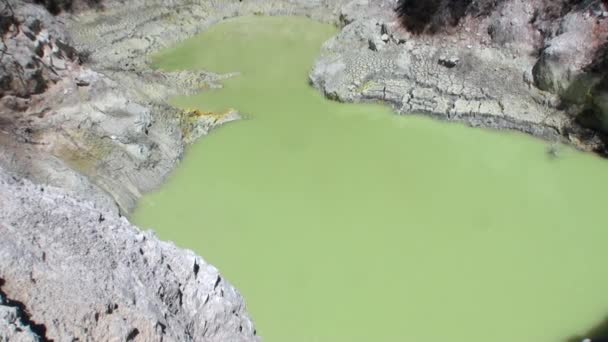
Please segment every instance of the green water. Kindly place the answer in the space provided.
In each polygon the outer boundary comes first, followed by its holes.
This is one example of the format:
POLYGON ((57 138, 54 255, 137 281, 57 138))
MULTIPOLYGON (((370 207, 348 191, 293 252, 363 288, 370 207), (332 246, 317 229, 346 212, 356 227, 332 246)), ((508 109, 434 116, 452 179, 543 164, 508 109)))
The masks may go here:
POLYGON ((192 249, 217 266, 244 295, 259 332, 267 342, 392 341, 441 342, 562 342, 599 324, 608 313, 607 231, 608 162, 564 148, 558 160, 547 157, 546 143, 519 134, 490 132, 418 117, 397 117, 381 106, 340 104, 328 101, 307 85, 307 74, 322 42, 335 33, 335 28, 300 18, 269 18, 251 17, 228 21, 155 57, 158 67, 166 70, 195 69, 243 73, 225 82, 225 88, 173 100, 176 105, 215 111, 233 107, 248 115, 248 119, 224 126, 189 149, 182 165, 159 192, 145 197, 133 218, 138 225, 156 230, 160 237, 192 249))

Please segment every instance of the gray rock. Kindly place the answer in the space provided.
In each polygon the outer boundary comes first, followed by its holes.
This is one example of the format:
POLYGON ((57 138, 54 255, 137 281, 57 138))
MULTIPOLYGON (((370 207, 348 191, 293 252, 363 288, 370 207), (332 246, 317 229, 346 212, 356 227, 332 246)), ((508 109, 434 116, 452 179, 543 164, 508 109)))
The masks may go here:
MULTIPOLYGON (((23 180, 16 180, 0 169, 0 261, 1 294, 10 300, 21 303, 30 315, 28 319, 44 329, 44 338, 62 341, 82 340, 87 341, 115 340, 156 341, 257 341, 253 325, 246 312, 243 298, 214 268, 192 252, 180 250, 170 243, 160 242, 151 232, 141 232, 115 213, 97 209, 91 202, 52 187, 42 187, 23 180)), ((19 311, 0 302, 0 336, 12 337, 23 323, 18 319, 19 311)), ((23 340, 36 340, 34 334, 25 327, 21 327, 23 340)))
POLYGON ((34 332, 28 322, 29 321, 22 309, 17 306, 17 304, 9 303, 0 289, 0 341, 31 342, 36 342, 41 340, 41 336, 34 332))
POLYGON ((502 1, 490 17, 487 30, 493 43, 502 48, 507 49, 519 55, 532 54, 536 52, 538 48, 542 43, 543 35, 532 25, 530 25, 534 18, 536 11, 542 11, 541 5, 538 1, 522 0, 511 0, 509 1, 502 1))
MULTIPOLYGON (((597 49, 598 35, 582 39, 577 38, 589 33, 586 19, 578 7, 566 8, 564 2, 555 3, 538 0, 507 0, 499 2, 481 1, 487 8, 478 7, 472 12, 464 15, 457 26, 443 28, 432 34, 409 34, 394 21, 393 6, 383 1, 373 4, 355 0, 344 6, 341 13, 345 25, 339 34, 326 43, 310 74, 311 83, 328 97, 340 101, 371 102, 385 102, 401 114, 424 114, 447 120, 464 122, 470 125, 502 129, 515 129, 547 139, 569 141, 579 148, 586 150, 597 150, 599 136, 580 126, 572 114, 581 111, 579 107, 562 105, 567 96, 579 97, 588 92, 591 79, 585 77, 584 64, 588 55, 597 49), (535 56, 545 43, 544 38, 554 35, 557 40, 567 38, 570 43, 579 45, 570 49, 565 44, 557 46, 563 51, 554 66, 550 62, 551 46, 545 49, 539 63, 535 56), (384 44, 378 37, 378 25, 398 38, 399 44, 384 44), (549 85, 536 88, 532 86, 543 82, 549 85), (553 91, 557 88, 567 88, 569 92, 553 91)), ((443 22, 438 17, 433 23, 443 22)))
POLYGON ((534 80, 538 88, 564 96, 573 101, 579 102, 583 93, 586 93, 590 85, 585 88, 579 81, 585 72, 584 67, 590 64, 593 58, 593 52, 590 48, 594 45, 594 28, 596 24, 591 18, 587 18, 583 13, 569 13, 564 19, 560 27, 560 34, 547 41, 546 46, 533 70, 534 80), (577 83, 576 89, 573 89, 573 83, 577 83))
POLYGON ((63 26, 42 7, 27 3, 22 0, 5 0, 9 4, 1 6, 1 15, 5 18, 10 18, 10 24, 5 32, 0 32, 4 36, 2 58, 0 72, 0 99, 7 94, 22 97, 29 97, 43 92, 54 82, 61 78, 68 64, 75 62, 67 55, 53 54, 53 47, 57 45, 57 41, 70 41, 63 26))

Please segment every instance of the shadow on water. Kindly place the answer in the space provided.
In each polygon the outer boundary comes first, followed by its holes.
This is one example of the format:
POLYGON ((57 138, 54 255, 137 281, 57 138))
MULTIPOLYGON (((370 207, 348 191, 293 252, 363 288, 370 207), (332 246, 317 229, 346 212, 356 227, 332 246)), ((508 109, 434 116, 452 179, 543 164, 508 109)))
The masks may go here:
POLYGON ((607 336, 608 338, 608 317, 607 317, 587 331, 583 336, 573 336, 563 341, 564 342, 580 342, 589 337, 592 341, 597 341, 599 342, 604 341, 608 341, 607 336))

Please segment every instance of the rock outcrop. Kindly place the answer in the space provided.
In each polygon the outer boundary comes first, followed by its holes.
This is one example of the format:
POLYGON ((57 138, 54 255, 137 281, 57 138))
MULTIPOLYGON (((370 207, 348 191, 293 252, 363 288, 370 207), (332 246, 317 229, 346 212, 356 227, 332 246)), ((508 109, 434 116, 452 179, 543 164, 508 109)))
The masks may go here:
POLYGON ((3 108, 17 110, 28 104, 24 101, 19 100, 44 92, 51 82, 55 82, 64 77, 67 66, 78 59, 76 52, 69 44, 63 25, 55 20, 53 16, 42 7, 26 3, 15 3, 7 1, 2 2, 0 33, 3 37, 1 48, 2 63, 0 63, 0 97, 2 101, 3 108))
POLYGON ((89 192, 99 205, 108 208, 119 207, 123 213, 130 213, 142 193, 157 188, 181 158, 186 140, 191 141, 218 125, 238 117, 202 117, 185 122, 183 112, 165 103, 168 96, 177 94, 176 84, 184 94, 211 85, 219 76, 203 72, 166 74, 147 71, 141 78, 136 73, 113 79, 101 68, 94 70, 91 58, 97 57, 88 50, 73 48, 73 40, 64 24, 69 16, 61 18, 50 15, 44 7, 19 0, 3 0, 7 4, 2 12, 9 20, 5 26, 4 39, 5 58, 2 62, 4 91, 0 95, 0 142, 4 146, 0 153, 0 165, 39 183, 50 184, 69 189, 77 193, 89 192), (185 124, 188 129, 187 133, 182 129, 185 124))
POLYGON ((310 82, 328 97, 340 101, 380 102, 389 104, 400 114, 420 113, 477 126, 523 131, 546 139, 567 141, 581 149, 606 153, 608 125, 607 7, 599 0, 261 0, 236 1, 94 0, 0 0, 0 265, 0 341, 93 340, 258 341, 241 296, 219 274, 215 268, 193 254, 158 240, 151 232, 141 232, 120 215, 130 213, 143 193, 157 188, 182 157, 185 146, 217 126, 238 119, 238 112, 212 113, 179 110, 168 103, 168 97, 220 86, 219 80, 232 76, 203 72, 152 70, 150 55, 227 18, 243 15, 303 15, 342 26, 341 32, 325 44, 310 76, 310 82))
POLYGON ((535 0, 467 1, 435 0, 429 1, 401 0, 396 8, 393 1, 354 0, 342 7, 341 19, 344 26, 339 35, 325 44, 322 53, 310 75, 311 83, 331 98, 341 101, 383 102, 390 104, 400 114, 421 113, 448 120, 464 122, 473 126, 518 130, 553 141, 566 141, 581 149, 606 153, 606 137, 601 131, 580 122, 581 115, 588 107, 602 108, 605 104, 603 95, 590 96, 601 78, 586 70, 607 39, 608 23, 601 1, 555 1, 535 0))
MULTIPOLYGON (((32 326, 27 315, 20 304, 15 302, 9 301, 1 291, 0 288, 0 341, 35 342, 42 340, 42 338, 39 334, 35 332, 37 326, 32 326)), ((4 283, 0 281, 0 285, 4 283)))
POLYGON ((103 341, 256 341, 255 330, 245 310, 244 301, 235 289, 220 276, 218 270, 190 251, 183 251, 168 243, 159 241, 151 232, 141 232, 124 218, 112 212, 98 208, 90 201, 52 187, 45 187, 11 177, 0 169, 0 340, 103 341))
MULTIPOLYGON (((2 61, 1 65, 12 68, 13 59, 24 65, 10 72, 10 82, 1 81, 7 88, 0 96, 0 165, 40 184, 50 184, 80 193, 89 192, 98 205, 110 208, 118 206, 124 215, 131 212, 142 194, 158 188, 180 160, 185 146, 219 125, 237 119, 239 115, 205 115, 194 117, 168 104, 168 98, 179 94, 184 95, 219 86, 219 80, 229 76, 203 71, 189 72, 185 71, 169 72, 151 69, 150 54, 196 34, 223 19, 241 15, 265 14, 272 15, 307 15, 326 22, 336 18, 341 1, 279 0, 237 2, 135 0, 127 2, 115 0, 96 2, 102 9, 94 8, 74 14, 63 12, 58 16, 51 16, 42 6, 32 4, 25 0, 1 0, 0 5, 4 4, 2 23, 5 55, 11 57, 2 61), (23 78, 27 86, 20 91, 11 84, 23 78), (34 17, 39 17, 32 37, 28 24, 34 17), (38 61, 36 73, 26 68, 30 60, 38 61), (43 46, 41 57, 37 55, 38 46, 43 46)), ((73 6, 86 9, 82 1, 67 1, 73 6)))

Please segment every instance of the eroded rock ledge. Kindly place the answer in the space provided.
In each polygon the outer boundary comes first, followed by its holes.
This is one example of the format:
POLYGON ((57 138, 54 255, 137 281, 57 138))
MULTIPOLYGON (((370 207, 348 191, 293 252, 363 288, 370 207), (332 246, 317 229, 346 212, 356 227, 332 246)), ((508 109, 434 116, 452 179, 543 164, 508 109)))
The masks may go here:
POLYGON ((238 292, 219 275, 218 270, 193 253, 179 249, 172 244, 159 241, 151 232, 143 232, 115 213, 97 208, 89 200, 73 196, 60 189, 35 185, 29 181, 17 180, 0 169, 0 280, 0 339, 21 336, 31 340, 80 341, 162 341, 258 341, 253 325, 246 312, 244 301, 238 292), (8 300, 18 303, 22 308, 11 304, 8 300))
POLYGON ((589 69, 606 57, 598 56, 608 39, 608 13, 602 1, 534 0, 465 1, 433 0, 427 1, 353 0, 341 8, 342 31, 324 45, 322 53, 310 75, 311 83, 331 99, 348 102, 385 102, 400 114, 420 113, 447 120, 463 122, 473 126, 518 130, 552 141, 564 141, 584 150, 606 154, 608 112, 602 106, 605 95, 598 86, 606 76, 606 71, 594 72, 589 69), (594 125, 585 124, 583 118, 590 112, 596 111, 594 125))

